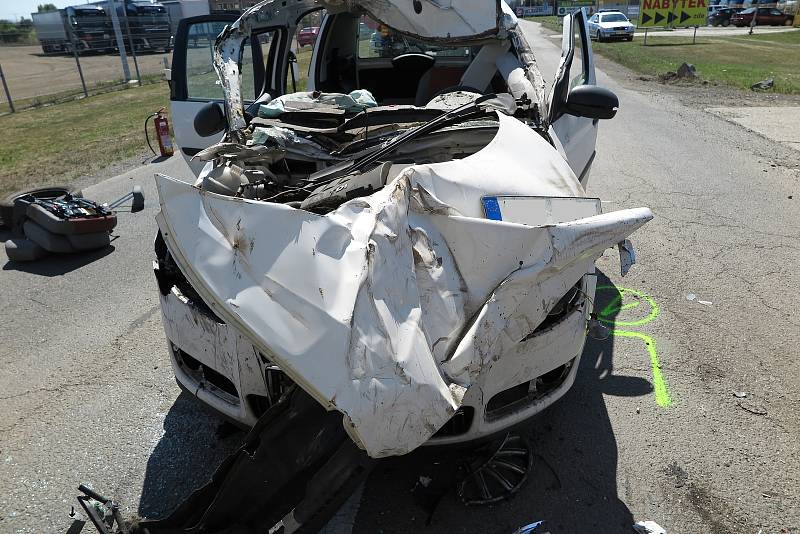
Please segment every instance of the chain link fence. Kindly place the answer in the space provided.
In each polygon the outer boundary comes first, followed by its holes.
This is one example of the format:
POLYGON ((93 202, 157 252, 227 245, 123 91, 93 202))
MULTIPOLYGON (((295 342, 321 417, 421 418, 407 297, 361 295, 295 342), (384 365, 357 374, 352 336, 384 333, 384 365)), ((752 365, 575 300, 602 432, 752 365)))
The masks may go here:
POLYGON ((125 45, 119 48, 114 27, 103 28, 92 34, 73 31, 67 33, 65 39, 53 40, 37 36, 35 31, 26 32, 0 31, 0 113, 16 112, 26 108, 51 104, 140 84, 152 83, 164 79, 164 70, 171 62, 171 37, 168 30, 155 36, 151 28, 130 24, 122 18, 120 36, 125 45))

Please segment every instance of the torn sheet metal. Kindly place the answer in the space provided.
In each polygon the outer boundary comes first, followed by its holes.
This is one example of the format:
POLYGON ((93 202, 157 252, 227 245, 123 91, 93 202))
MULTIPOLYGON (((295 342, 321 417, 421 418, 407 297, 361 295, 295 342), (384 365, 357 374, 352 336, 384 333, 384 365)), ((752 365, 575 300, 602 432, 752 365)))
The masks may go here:
POLYGON ((537 133, 502 113, 496 138, 484 149, 464 159, 435 164, 409 166, 384 188, 369 196, 353 199, 324 216, 282 205, 213 194, 165 176, 156 177, 162 207, 157 221, 176 262, 205 302, 323 405, 343 412, 349 435, 373 457, 405 454, 428 440, 455 413, 468 389, 479 384, 494 361, 537 326, 549 310, 592 265, 605 248, 611 248, 653 217, 649 209, 625 210, 559 224, 536 226, 483 219, 480 198, 488 194, 583 196, 582 188, 561 158, 537 133), (523 148, 529 158, 507 157, 523 148), (524 162, 538 161, 536 168, 524 162))

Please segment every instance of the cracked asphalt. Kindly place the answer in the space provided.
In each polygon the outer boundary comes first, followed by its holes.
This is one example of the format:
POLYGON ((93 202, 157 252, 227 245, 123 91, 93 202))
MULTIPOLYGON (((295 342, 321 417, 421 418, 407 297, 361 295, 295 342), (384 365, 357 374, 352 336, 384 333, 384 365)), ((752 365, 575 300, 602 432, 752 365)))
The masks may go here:
MULTIPOLYGON (((653 519, 672 533, 772 533, 800 531, 799 400, 800 320, 795 299, 800 289, 800 184, 799 153, 681 100, 680 89, 642 82, 603 62, 597 82, 617 92, 622 106, 616 118, 602 123, 588 192, 603 199, 605 210, 649 205, 656 218, 633 236, 639 263, 622 279, 616 255, 609 252, 597 262, 604 288, 598 296, 598 308, 623 295, 606 320, 614 330, 637 331, 654 341, 671 405, 656 405, 650 354, 642 339, 615 335, 588 342, 575 386, 568 395, 524 429, 535 449, 534 469, 527 484, 512 500, 488 507, 464 508, 438 468, 437 451, 426 450, 380 464, 340 523, 337 532, 508 532, 539 519, 551 533, 628 532, 633 521, 653 519), (420 476, 430 476, 442 492, 424 500, 411 492, 420 476), (654 306, 634 293, 648 294, 659 311, 653 319, 640 323, 654 306)), ((145 212, 121 215, 112 250, 91 256, 23 265, 8 263, 0 251, 0 489, 0 532, 67 532, 77 485, 83 481, 124 503, 125 512, 154 517, 165 514, 208 475, 241 438, 179 392, 169 367, 150 262, 157 204, 152 173, 188 176, 185 164, 176 158, 140 168, 83 189, 87 197, 109 201, 139 183, 147 195, 145 212)), ((543 72, 554 72, 559 50, 534 24, 525 23, 543 72)))

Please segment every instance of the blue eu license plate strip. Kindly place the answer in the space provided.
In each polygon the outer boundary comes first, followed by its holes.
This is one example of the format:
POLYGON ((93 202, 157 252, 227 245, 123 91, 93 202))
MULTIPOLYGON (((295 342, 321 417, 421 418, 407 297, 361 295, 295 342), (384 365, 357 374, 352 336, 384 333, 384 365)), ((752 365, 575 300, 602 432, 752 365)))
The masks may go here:
POLYGON ((482 198, 483 205, 486 218, 492 220, 502 221, 502 215, 499 203, 497 197, 486 196, 482 198))

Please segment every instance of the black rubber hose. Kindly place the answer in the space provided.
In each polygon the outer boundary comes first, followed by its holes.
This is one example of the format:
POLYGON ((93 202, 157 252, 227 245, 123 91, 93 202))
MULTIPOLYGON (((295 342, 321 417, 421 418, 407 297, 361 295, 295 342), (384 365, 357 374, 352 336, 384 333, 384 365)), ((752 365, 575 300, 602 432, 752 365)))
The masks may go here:
POLYGON ((147 143, 149 148, 154 155, 158 155, 152 146, 149 138, 149 134, 147 126, 148 121, 153 118, 157 116, 157 113, 155 113, 150 115, 145 119, 144 126, 144 131, 147 143))

